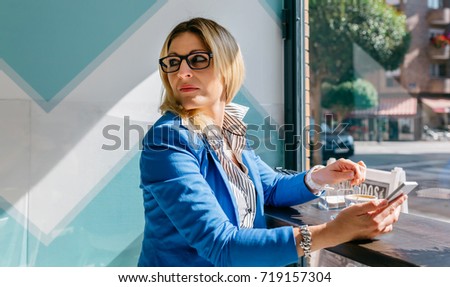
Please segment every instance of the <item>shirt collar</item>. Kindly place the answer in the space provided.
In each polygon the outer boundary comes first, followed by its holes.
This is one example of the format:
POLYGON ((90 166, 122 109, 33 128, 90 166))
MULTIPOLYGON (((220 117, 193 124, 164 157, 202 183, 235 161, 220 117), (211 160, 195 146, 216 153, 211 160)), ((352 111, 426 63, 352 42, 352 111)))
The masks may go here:
POLYGON ((249 109, 249 107, 241 105, 234 103, 229 103, 229 104, 225 106, 225 112, 226 112, 232 116, 237 118, 242 121, 249 109))
POLYGON ((245 136, 246 132, 246 126, 242 119, 246 114, 249 108, 245 106, 240 105, 233 103, 229 103, 225 108, 224 120, 223 125, 223 129, 233 134, 240 136, 245 136))
POLYGON ((232 115, 227 112, 225 112, 224 118, 223 125, 222 129, 231 133, 235 135, 241 136, 245 136, 246 132, 246 125, 238 118, 232 116, 232 115))
MULTIPOLYGON (((225 106, 225 112, 224 116, 223 129, 228 131, 236 135, 245 136, 246 130, 246 125, 242 120, 248 112, 249 107, 241 105, 234 103, 230 103, 225 106)), ((189 119, 183 118, 181 120, 182 125, 187 127, 191 125, 189 125, 189 119)))

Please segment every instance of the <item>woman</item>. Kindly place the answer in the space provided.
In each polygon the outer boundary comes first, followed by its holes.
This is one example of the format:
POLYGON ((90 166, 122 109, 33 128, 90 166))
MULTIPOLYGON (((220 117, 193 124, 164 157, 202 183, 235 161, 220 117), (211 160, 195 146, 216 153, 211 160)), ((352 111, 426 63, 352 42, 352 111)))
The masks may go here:
POLYGON ((392 224, 398 219, 399 207, 406 197, 401 197, 389 205, 385 200, 352 206, 340 212, 335 220, 318 226, 284 227, 266 230, 263 205, 291 206, 315 199, 324 185, 349 180, 355 185, 364 181, 365 167, 363 162, 355 163, 349 160, 340 160, 326 167, 317 167, 296 175, 282 175, 275 172, 248 148, 245 138, 245 125, 241 122, 242 114, 237 106, 230 104, 243 82, 244 74, 244 65, 238 45, 230 33, 212 20, 197 18, 178 24, 168 36, 161 51, 160 72, 165 89, 164 99, 161 108, 163 115, 154 125, 144 139, 144 149, 141 156, 141 187, 144 192, 145 220, 144 240, 138 266, 284 266, 298 261, 298 256, 309 255, 311 251, 336 245, 353 239, 370 238, 392 230, 392 224))

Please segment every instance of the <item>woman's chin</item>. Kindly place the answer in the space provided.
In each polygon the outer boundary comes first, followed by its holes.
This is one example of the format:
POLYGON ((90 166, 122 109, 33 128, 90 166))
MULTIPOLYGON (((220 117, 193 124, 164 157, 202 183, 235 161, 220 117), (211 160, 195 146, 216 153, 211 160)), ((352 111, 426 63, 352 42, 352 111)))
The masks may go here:
POLYGON ((186 101, 181 104, 186 111, 198 109, 200 109, 206 105, 202 105, 201 103, 189 101, 189 102, 186 101))

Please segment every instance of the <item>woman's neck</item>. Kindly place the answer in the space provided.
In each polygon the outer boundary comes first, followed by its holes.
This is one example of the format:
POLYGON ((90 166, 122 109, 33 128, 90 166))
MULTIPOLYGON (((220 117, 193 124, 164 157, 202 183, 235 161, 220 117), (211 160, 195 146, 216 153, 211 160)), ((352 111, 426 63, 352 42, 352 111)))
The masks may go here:
POLYGON ((211 118, 215 125, 216 125, 221 128, 222 128, 224 119, 225 111, 225 104, 224 102, 220 102, 210 108, 206 111, 207 110, 202 111, 203 114, 211 118))

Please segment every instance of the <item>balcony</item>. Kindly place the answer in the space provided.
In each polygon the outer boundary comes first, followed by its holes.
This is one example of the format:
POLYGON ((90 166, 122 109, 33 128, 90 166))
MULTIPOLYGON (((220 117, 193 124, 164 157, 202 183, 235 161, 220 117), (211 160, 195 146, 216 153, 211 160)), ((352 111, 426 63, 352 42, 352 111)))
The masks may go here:
POLYGON ((450 24, 450 8, 443 8, 441 9, 433 9, 429 10, 427 18, 429 24, 434 25, 445 25, 450 24))
POLYGON ((430 43, 428 49, 428 53, 430 58, 434 60, 446 60, 450 59, 450 46, 446 45, 443 47, 438 48, 434 46, 434 45, 430 43))
POLYGON ((429 81, 428 87, 427 88, 427 92, 434 93, 450 93, 450 78, 431 78, 429 81))

